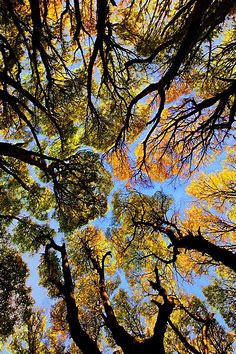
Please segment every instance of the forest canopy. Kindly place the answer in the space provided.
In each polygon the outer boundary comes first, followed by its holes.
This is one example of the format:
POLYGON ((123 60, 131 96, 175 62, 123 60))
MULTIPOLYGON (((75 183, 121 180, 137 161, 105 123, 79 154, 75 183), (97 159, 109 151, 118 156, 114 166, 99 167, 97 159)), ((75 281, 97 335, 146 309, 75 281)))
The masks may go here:
POLYGON ((234 142, 236 103, 236 5, 234 0, 89 0, 0 0, 0 234, 0 345, 5 352, 15 354, 99 354, 103 353, 152 354, 225 354, 234 352, 236 246, 236 176, 234 142), (34 287, 48 292, 46 308, 42 308, 32 294, 34 287), (29 274, 36 271, 31 265, 36 258, 38 265, 39 284, 29 282, 29 274), (187 186, 180 207, 175 202, 178 187, 187 186))

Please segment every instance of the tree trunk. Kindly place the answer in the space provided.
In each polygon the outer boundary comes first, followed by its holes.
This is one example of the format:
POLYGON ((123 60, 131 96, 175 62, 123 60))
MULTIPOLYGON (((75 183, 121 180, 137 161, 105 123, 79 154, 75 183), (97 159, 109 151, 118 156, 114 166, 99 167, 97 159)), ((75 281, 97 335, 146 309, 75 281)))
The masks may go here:
POLYGON ((73 288, 73 283, 69 265, 66 250, 64 243, 61 249, 62 262, 62 266, 64 279, 64 293, 67 310, 67 319, 69 326, 71 336, 77 346, 81 349, 84 354, 101 354, 100 350, 98 349, 97 345, 90 337, 82 328, 79 321, 78 316, 78 309, 76 305, 73 288))

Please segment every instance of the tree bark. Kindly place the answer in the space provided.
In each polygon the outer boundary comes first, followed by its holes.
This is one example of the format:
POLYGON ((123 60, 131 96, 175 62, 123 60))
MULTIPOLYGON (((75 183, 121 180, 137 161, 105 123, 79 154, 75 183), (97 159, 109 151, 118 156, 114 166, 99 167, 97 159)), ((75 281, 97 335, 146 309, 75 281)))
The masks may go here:
POLYGON ((207 255, 211 256, 214 261, 219 262, 230 268, 234 271, 236 272, 236 254, 232 253, 232 252, 222 247, 220 247, 212 243, 204 238, 205 237, 199 236, 188 235, 180 239, 176 240, 174 243, 177 247, 178 248, 182 248, 191 250, 195 250, 207 255))
POLYGON ((62 246, 56 244, 54 240, 50 238, 50 243, 46 245, 45 256, 47 256, 50 247, 61 254, 62 266, 63 277, 64 283, 61 282, 53 284, 58 288, 59 293, 63 295, 66 304, 67 312, 67 320, 69 327, 70 334, 72 338, 75 343, 81 350, 85 354, 102 354, 98 347, 96 343, 87 333, 82 327, 79 321, 78 314, 78 310, 75 299, 74 292, 74 286, 67 255, 66 247, 64 242, 62 246))
POLYGON ((169 238, 173 246, 178 249, 182 248, 188 250, 194 250, 210 256, 214 261, 219 262, 236 272, 236 254, 222 247, 218 246, 204 238, 199 230, 198 235, 194 235, 189 231, 188 235, 184 236, 181 236, 181 232, 182 231, 178 230, 179 235, 177 237, 172 229, 168 228, 158 227, 158 230, 165 233, 169 238))
POLYGON ((64 243, 61 248, 62 265, 64 280, 64 293, 67 310, 67 319, 69 326, 71 336, 77 346, 81 349, 84 354, 101 354, 100 350, 98 349, 97 345, 90 337, 82 328, 78 319, 78 309, 75 300, 73 288, 73 282, 70 269, 66 249, 64 243))
POLYGON ((99 276, 99 291, 106 317, 104 315, 105 324, 110 330, 112 334, 113 338, 118 346, 120 346, 125 354, 133 354, 138 353, 135 344, 135 338, 126 331, 123 326, 120 325, 117 319, 110 301, 109 295, 107 291, 106 286, 104 270, 104 265, 106 257, 109 255, 111 256, 111 252, 107 252, 103 257, 101 266, 99 262, 92 254, 92 252, 89 246, 85 246, 87 254, 99 276))
POLYGON ((8 143, 0 142, 0 155, 15 158, 30 165, 35 166, 39 168, 44 172, 48 172, 48 168, 44 160, 45 156, 35 152, 26 150, 16 145, 15 145, 8 143))

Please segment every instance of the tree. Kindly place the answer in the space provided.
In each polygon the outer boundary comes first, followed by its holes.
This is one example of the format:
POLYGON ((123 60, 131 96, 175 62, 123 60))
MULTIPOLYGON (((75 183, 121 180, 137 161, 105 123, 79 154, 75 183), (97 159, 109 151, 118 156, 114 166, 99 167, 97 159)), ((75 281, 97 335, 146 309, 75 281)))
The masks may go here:
MULTIPOLYGON (((13 354, 17 353, 24 354, 32 353, 41 354, 45 353, 48 354, 64 354, 69 353, 70 348, 65 345, 63 338, 51 329, 46 330, 46 323, 47 319, 40 310, 35 310, 27 320, 24 328, 16 328, 15 332, 7 348, 9 352, 13 354)), ((74 353, 77 353, 76 350, 72 349, 74 353)))
POLYGON ((222 316, 226 322, 231 328, 235 328, 235 312, 236 312, 234 299, 235 297, 235 275, 230 272, 226 272, 221 270, 219 278, 217 279, 210 285, 204 289, 204 293, 208 300, 211 305, 215 308, 219 310, 222 316))
POLYGON ((33 300, 30 295, 30 288, 26 286, 26 281, 28 274, 28 270, 26 265, 23 261, 20 254, 5 240, 5 243, 1 238, 0 247, 1 252, 0 259, 0 297, 1 301, 0 334, 0 338, 1 342, 4 342, 8 336, 14 333, 14 329, 15 325, 20 325, 29 318, 32 305, 33 305, 33 300))
MULTIPOLYGON (((220 1, 210 0, 205 2, 188 0, 173 2, 169 1, 134 3, 101 1, 89 3, 68 1, 23 1, 19 3, 9 0, 1 8, 1 13, 3 33, 1 37, 2 48, 1 95, 6 135, 12 138, 20 138, 27 148, 32 138, 38 154, 43 158, 47 137, 54 141, 50 150, 52 156, 57 156, 60 149, 68 156, 81 141, 105 151, 118 146, 126 139, 128 143, 134 141, 145 127, 149 128, 137 162, 139 169, 148 172, 150 161, 160 162, 169 155, 169 163, 165 169, 178 171, 188 164, 190 169, 196 167, 209 149, 214 151, 229 136, 235 116, 234 37, 234 0, 220 1), (194 89, 197 94, 195 98, 191 93, 194 89)), ((15 150, 6 154, 21 160, 26 152, 15 150)))
MULTIPOLYGON (((201 235, 199 229, 197 235, 193 234, 196 223, 196 218, 191 222, 188 217, 183 223, 176 215, 169 222, 167 216, 172 200, 161 193, 149 197, 135 192, 131 192, 124 196, 116 195, 114 199, 114 209, 117 222, 114 226, 110 240, 100 231, 90 227, 83 230, 79 235, 77 230, 69 236, 68 242, 70 261, 64 244, 60 246, 48 237, 45 253, 42 259, 41 270, 42 284, 47 287, 51 296, 63 299, 65 313, 62 317, 69 324, 66 330, 84 353, 100 352, 97 342, 101 342, 108 334, 100 329, 104 326, 108 328, 116 344, 121 347, 124 353, 133 353, 156 352, 157 348, 164 353, 166 349, 171 351, 176 345, 183 350, 183 346, 191 352, 198 353, 210 351, 223 353, 231 348, 232 338, 217 323, 213 317, 198 299, 192 300, 175 290, 175 268, 183 277, 187 277, 186 263, 190 261, 193 265, 193 271, 202 274, 213 262, 205 255, 198 254, 189 261, 188 254, 181 254, 180 250, 184 248, 204 252, 213 258, 215 264, 223 264, 231 268, 236 264, 230 259, 236 256, 226 249, 227 257, 221 257, 225 249, 207 240, 201 235), (121 283, 114 278, 116 267, 123 269, 132 292, 138 294, 131 300, 126 290, 122 289, 121 283), (105 279, 106 259, 112 255, 115 259, 114 263, 109 266, 110 282, 105 279), (173 343, 165 343, 164 337, 167 327, 173 337, 179 340, 173 339, 173 343), (204 308, 204 314, 197 313, 191 301, 195 302, 204 308), (150 290, 146 290, 148 297, 152 299, 151 303, 143 298, 148 283, 150 290), (188 338, 189 330, 193 325, 191 321, 195 321, 196 330, 191 329, 191 336, 188 338), (146 331, 143 322, 152 316, 152 323, 147 322, 146 331), (188 325, 184 332, 181 317, 186 324, 186 315, 188 325), (172 243, 171 247, 167 248, 166 235, 172 243), (116 300, 110 300, 114 291, 116 300), (139 307, 139 314, 134 311, 135 307, 139 307), (154 310, 152 306, 157 306, 158 312, 154 310), (182 236, 188 226, 187 234, 182 236)), ((211 286, 205 290, 210 295, 211 286)), ((205 234, 209 237, 211 229, 205 234)))
POLYGON ((236 106, 235 49, 235 0, 128 1, 26 0, 1 0, 0 15, 0 97, 1 101, 0 182, 1 223, 0 292, 2 312, 0 320, 0 334, 3 341, 9 336, 9 350, 13 353, 77 353, 94 354, 115 351, 129 354, 154 353, 190 353, 201 354, 232 353, 233 336, 213 312, 219 312, 229 326, 233 326, 233 274, 236 269, 235 239, 235 160, 230 147, 227 163, 219 173, 195 175, 187 190, 196 199, 184 212, 175 212, 173 199, 160 191, 150 196, 139 188, 150 182, 190 175, 213 158, 227 144, 232 146, 236 106), (28 271, 22 258, 24 251, 40 257, 40 281, 52 299, 50 319, 34 306, 26 283, 28 271), (210 277, 204 289, 205 299, 186 293, 185 285, 208 273, 210 277), (106 231, 91 224, 95 219, 104 217, 108 209, 113 219, 106 231), (128 181, 124 191, 110 194, 116 179, 128 181))
MULTIPOLYGON (((114 202, 114 209, 118 218, 118 223, 124 224, 118 230, 118 239, 123 241, 126 246, 121 246, 125 249, 129 247, 130 240, 136 244, 134 252, 136 253, 140 244, 148 245, 147 250, 154 258, 162 260, 165 264, 175 262, 181 249, 192 250, 205 254, 211 257, 213 261, 220 262, 229 267, 235 271, 235 253, 227 249, 227 247, 221 247, 205 237, 205 235, 212 238, 215 242, 215 236, 211 232, 204 223, 203 229, 204 235, 201 230, 201 221, 196 219, 196 213, 191 215, 195 219, 181 222, 175 214, 172 218, 167 217, 168 209, 168 205, 170 201, 164 194, 158 193, 152 197, 148 197, 139 193, 132 192, 122 196, 117 196, 114 202), (159 237, 164 235, 168 239, 168 243, 163 243, 162 248, 158 249, 158 253, 156 253, 156 243, 159 237), (150 237, 152 240, 151 244, 146 242, 150 237)), ((226 237, 224 232, 222 236, 226 237)))

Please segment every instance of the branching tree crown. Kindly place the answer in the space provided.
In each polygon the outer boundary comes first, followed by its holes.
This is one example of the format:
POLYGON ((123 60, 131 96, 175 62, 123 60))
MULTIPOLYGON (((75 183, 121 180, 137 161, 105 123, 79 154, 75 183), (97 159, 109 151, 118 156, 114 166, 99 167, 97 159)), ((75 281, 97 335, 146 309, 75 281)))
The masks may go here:
POLYGON ((235 181, 234 128, 236 107, 235 18, 235 0, 121 0, 0 0, 0 277, 0 340, 8 343, 8 353, 63 354, 90 354, 111 353, 140 354, 169 353, 220 354, 233 353, 234 302, 236 261, 235 246, 235 206, 236 186, 235 181), (34 306, 27 283, 28 269, 23 260, 25 251, 40 258, 39 267, 40 284, 46 288, 51 301, 50 319, 45 311, 34 306), (144 184, 176 178, 191 177, 187 191, 192 197, 191 203, 175 210, 174 198, 161 191, 144 194, 144 184), (200 167, 212 161, 223 149, 226 160, 222 169, 213 173, 197 172, 200 167), (195 279, 207 279, 199 299, 200 286, 193 294, 186 290, 195 279), (125 187, 120 191, 118 181, 125 181, 125 187))

